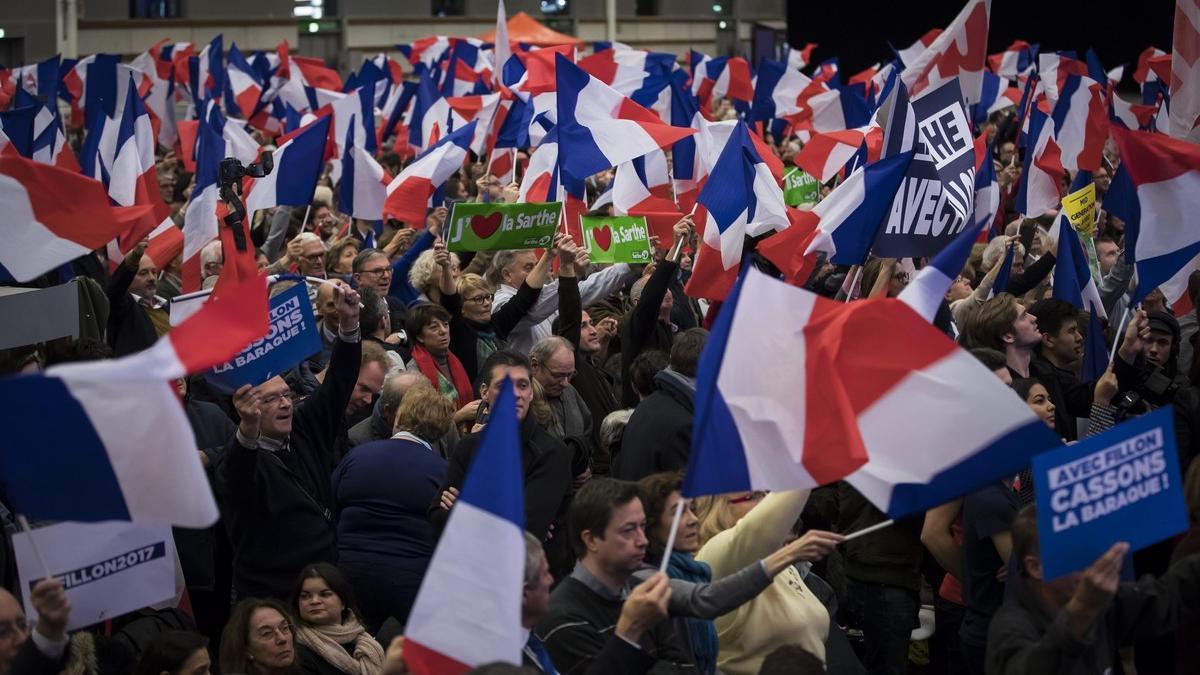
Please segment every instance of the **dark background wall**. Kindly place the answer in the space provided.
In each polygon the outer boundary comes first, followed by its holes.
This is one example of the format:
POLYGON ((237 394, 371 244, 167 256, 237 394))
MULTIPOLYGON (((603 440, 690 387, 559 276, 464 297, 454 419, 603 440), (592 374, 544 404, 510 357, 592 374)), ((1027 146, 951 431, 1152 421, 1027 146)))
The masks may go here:
MULTIPOLYGON (((992 0, 988 53, 997 53, 1017 39, 1040 44, 1043 51, 1075 50, 1082 54, 1089 46, 1095 49, 1106 69, 1125 63, 1132 67, 1142 49, 1152 45, 1170 52, 1175 2, 1166 0, 992 0)), ((890 57, 888 42, 898 48, 907 47, 933 27, 945 28, 965 5, 965 0, 788 0, 788 41, 797 47, 813 41, 820 45, 813 57, 818 61, 838 55, 842 74, 852 74, 890 57)))

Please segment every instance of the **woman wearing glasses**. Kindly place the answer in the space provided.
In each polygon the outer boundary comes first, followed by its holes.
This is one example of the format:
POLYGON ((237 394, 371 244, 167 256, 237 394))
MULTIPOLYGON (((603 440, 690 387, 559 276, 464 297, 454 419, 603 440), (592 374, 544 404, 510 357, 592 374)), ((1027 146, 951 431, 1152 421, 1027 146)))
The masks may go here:
MULTIPOLYGON (((839 534, 814 530, 784 545, 786 536, 766 541, 753 540, 762 532, 749 528, 731 532, 722 545, 741 553, 745 563, 742 567, 715 568, 695 557, 701 549, 701 521, 691 508, 684 506, 672 552, 668 560, 667 573, 671 580, 672 596, 669 610, 674 622, 675 634, 701 674, 716 673, 719 646, 725 646, 724 633, 718 643, 718 625, 712 620, 723 615, 727 618, 765 607, 761 599, 770 596, 779 582, 790 583, 797 563, 822 559, 843 538, 839 534)), ((640 579, 648 578, 660 565, 680 495, 682 472, 665 472, 648 476, 638 482, 640 498, 645 511, 647 547, 645 562, 648 567, 634 575, 640 579)), ((705 516, 716 512, 718 500, 726 519, 746 514, 763 499, 766 493, 754 492, 701 499, 692 505, 705 507, 705 516)), ((789 625, 769 628, 779 645, 791 643, 790 633, 812 629, 789 625)), ((721 671, 725 673, 742 672, 731 669, 722 660, 721 671)), ((772 650, 759 653, 759 660, 772 650)), ((819 639, 824 640, 824 630, 819 639)))
POLYGON ((276 600, 250 598, 240 602, 233 610, 223 632, 220 650, 220 670, 224 673, 243 673, 247 675, 281 675, 298 672, 296 666, 296 654, 291 624, 286 608, 276 600))
POLYGON ((443 282, 440 303, 451 313, 450 332, 450 349, 461 362, 471 381, 476 382, 478 368, 491 354, 505 348, 508 335, 534 306, 549 276, 550 266, 556 250, 552 249, 541 258, 521 285, 512 301, 504 304, 493 314, 492 307, 495 287, 478 274, 462 274, 455 283, 451 277, 449 256, 440 241, 435 246, 435 259, 441 270, 443 282))

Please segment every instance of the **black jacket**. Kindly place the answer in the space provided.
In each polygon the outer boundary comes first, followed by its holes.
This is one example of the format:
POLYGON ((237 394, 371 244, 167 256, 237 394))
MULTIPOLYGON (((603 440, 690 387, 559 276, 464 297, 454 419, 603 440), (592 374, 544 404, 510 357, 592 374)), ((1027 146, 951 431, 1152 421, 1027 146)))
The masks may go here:
POLYGON ((624 407, 633 407, 638 404, 637 396, 633 389, 630 373, 630 369, 635 358, 644 351, 654 349, 669 352, 673 339, 672 329, 658 318, 662 302, 678 269, 678 264, 664 259, 659 263, 644 287, 638 303, 620 326, 622 391, 621 398, 624 407))
MULTIPOLYGON (((602 649, 592 660, 590 665, 583 671, 584 675, 641 675, 648 672, 654 664, 654 659, 644 651, 636 648, 627 642, 613 635, 609 635, 604 641, 602 649)), ((527 648, 522 652, 522 665, 542 672, 541 666, 527 648)))
POLYGON ((580 349, 582 315, 583 311, 577 277, 559 277, 559 314, 557 333, 575 346, 575 363, 576 375, 571 384, 577 391, 591 413, 593 422, 591 438, 595 451, 593 455, 592 470, 596 475, 607 475, 610 471, 611 458, 606 449, 601 447, 599 433, 604 417, 620 408, 615 395, 611 375, 591 362, 591 357, 580 349))
MULTIPOLYGON (((565 541, 565 519, 573 477, 571 471, 572 454, 563 443, 550 435, 529 413, 520 425, 525 502, 525 530, 544 541, 552 523, 558 522, 556 539, 565 541)), ((467 435, 460 439, 450 456, 445 478, 429 508, 430 519, 439 535, 450 513, 440 507, 440 494, 450 487, 461 488, 482 436, 482 433, 467 435)))
POLYGON ((129 288, 137 272, 121 263, 113 274, 106 289, 110 310, 107 325, 107 341, 114 351, 114 356, 118 357, 134 353, 152 346, 157 339, 155 328, 150 318, 129 292, 129 288))
MULTIPOLYGON (((173 528, 174 539, 187 586, 191 590, 212 590, 216 582, 216 553, 218 549, 218 537, 225 537, 224 525, 219 523, 211 527, 201 529, 173 528)), ((221 455, 237 428, 216 404, 194 399, 189 396, 185 401, 184 409, 192 429, 198 447, 209 459, 209 480, 213 479, 211 467, 218 465, 221 455)), ((226 557, 225 569, 228 573, 228 561, 226 557)), ((222 549, 229 549, 226 542, 222 549)))
POLYGON ((61 672, 67 661, 70 654, 70 645, 64 652, 61 658, 57 661, 53 660, 41 652, 35 644, 31 632, 11 661, 9 669, 4 675, 56 675, 61 672))
POLYGON ((694 406, 694 392, 669 374, 664 371, 656 376, 657 390, 643 400, 635 409, 623 433, 621 450, 613 460, 612 477, 624 480, 638 480, 654 473, 686 468, 690 452, 694 406))
POLYGON ((244 447, 234 435, 217 470, 217 488, 235 550, 234 586, 240 596, 287 597, 299 569, 312 562, 336 562, 335 531, 332 515, 333 499, 330 478, 334 463, 334 445, 345 429, 344 414, 358 376, 362 343, 336 340, 324 383, 295 410, 288 448, 278 452, 244 447))
POLYGON ((1065 613, 1051 616, 1023 577, 1011 581, 1015 587, 991 622, 988 635, 987 672, 999 675, 1089 675, 1106 672, 1113 667, 1117 650, 1144 640, 1170 634, 1177 627, 1184 612, 1200 603, 1200 554, 1179 560, 1160 580, 1148 576, 1135 583, 1121 583, 1107 613, 1091 629, 1085 641, 1077 639, 1067 627, 1065 613))

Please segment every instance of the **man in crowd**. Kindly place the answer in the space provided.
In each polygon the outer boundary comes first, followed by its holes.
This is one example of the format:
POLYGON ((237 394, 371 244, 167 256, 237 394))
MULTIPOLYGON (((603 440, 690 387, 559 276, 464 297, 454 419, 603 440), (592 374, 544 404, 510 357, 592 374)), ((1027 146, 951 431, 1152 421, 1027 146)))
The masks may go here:
POLYGON ((109 302, 109 312, 107 326, 107 340, 117 357, 140 351, 149 347, 170 328, 166 306, 156 294, 158 271, 154 261, 144 253, 145 245, 139 245, 125 257, 110 278, 106 291, 109 302))
POLYGON ((685 469, 690 455, 697 366, 709 332, 701 328, 693 328, 682 332, 675 338, 670 351, 669 366, 653 378, 658 388, 638 404, 623 434, 622 450, 613 461, 613 476, 625 480, 639 480, 654 473, 685 469))
POLYGON ((1012 526, 1012 543, 1018 569, 1009 571, 1012 590, 992 621, 987 640, 987 672, 1002 675, 1078 675, 1113 672, 1116 649, 1171 633, 1178 625, 1186 610, 1200 602, 1200 556, 1194 554, 1177 562, 1159 579, 1144 577, 1136 583, 1120 583, 1121 566, 1130 546, 1118 542, 1086 569, 1049 582, 1044 577, 1040 553, 1036 506, 1022 508, 1012 526))
MULTIPOLYGON (((635 646, 654 662, 655 672, 695 672, 688 656, 680 651, 671 623, 658 618, 657 624, 647 620, 635 626, 621 610, 631 596, 631 579, 644 560, 648 541, 645 535, 646 520, 636 484, 597 477, 584 485, 576 495, 570 511, 570 542, 578 561, 574 569, 551 594, 548 611, 536 625, 535 634, 545 645, 557 670, 564 673, 586 671, 606 649, 610 634, 635 646)), ((666 585, 660 574, 652 581, 666 585)), ((664 592, 654 589, 655 598, 664 592)))
POLYGON ((352 265, 354 285, 360 289, 369 286, 374 288, 388 303, 390 325, 398 327, 403 325, 407 309, 403 301, 388 294, 392 283, 393 267, 387 256, 383 251, 376 249, 364 249, 356 255, 352 265))
POLYGON ((590 410, 572 383, 576 375, 575 353, 570 342, 561 337, 551 336, 537 342, 529 354, 534 378, 541 386, 547 402, 551 409, 552 419, 546 430, 560 441, 568 437, 591 438, 593 433, 593 420, 590 410))
MULTIPOLYGON (((588 675, 637 675, 647 672, 654 664, 654 659, 638 647, 638 641, 646 630, 666 618, 671 591, 665 576, 661 574, 635 587, 623 602, 616 629, 605 639, 601 650, 584 673, 588 675)), ((544 673, 553 675, 558 672, 543 642, 533 632, 534 627, 548 612, 553 581, 542 545, 536 537, 525 532, 526 551, 521 614, 522 633, 527 635, 522 655, 523 663, 544 673)))
MULTIPOLYGON (((480 368, 479 387, 482 398, 491 407, 494 403, 507 376, 515 395, 522 447, 522 461, 524 472, 525 528, 548 545, 548 556, 555 571, 563 567, 567 556, 564 545, 565 520, 572 480, 571 454, 562 442, 550 435, 530 412, 533 396, 531 367, 528 359, 516 353, 502 350, 491 354, 480 368)), ((480 442, 482 434, 474 433, 461 438, 451 455, 440 498, 430 505, 430 517, 439 533, 443 527, 480 442)))
POLYGON ((0 675, 52 675, 62 671, 69 656, 69 639, 66 630, 69 619, 70 607, 62 582, 57 579, 42 579, 32 586, 30 601, 37 614, 37 621, 31 630, 20 602, 6 589, 0 587, 0 675))
POLYGON ((201 275, 201 283, 203 288, 210 288, 214 285, 223 268, 223 258, 222 241, 214 240, 202 248, 200 252, 201 275))
POLYGON ((282 378, 276 377, 256 387, 242 386, 233 397, 241 422, 217 470, 217 491, 235 549, 233 586, 238 597, 288 597, 298 570, 309 562, 336 562, 330 474, 334 463, 333 448, 345 428, 345 415, 352 398, 361 365, 362 346, 359 331, 359 297, 356 291, 337 289, 334 300, 339 330, 326 375, 313 394, 298 407, 293 405, 294 394, 282 378))
POLYGON ((395 414, 406 392, 412 385, 426 379, 419 373, 401 370, 389 372, 385 377, 379 399, 370 417, 349 428, 348 435, 351 448, 372 441, 392 438, 395 414))

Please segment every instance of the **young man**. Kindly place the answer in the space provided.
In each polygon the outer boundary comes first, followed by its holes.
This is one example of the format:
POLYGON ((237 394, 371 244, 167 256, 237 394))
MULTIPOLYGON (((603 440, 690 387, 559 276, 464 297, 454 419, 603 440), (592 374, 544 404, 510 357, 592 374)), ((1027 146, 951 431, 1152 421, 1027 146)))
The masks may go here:
MULTIPOLYGON (((648 542, 645 533, 646 520, 636 484, 601 478, 590 480, 576 495, 570 511, 570 542, 578 559, 574 569, 551 594, 548 611, 537 624, 535 632, 546 647, 559 673, 586 673, 603 652, 611 634, 642 651, 653 661, 655 672, 696 672, 689 659, 678 647, 670 622, 658 620, 655 625, 643 625, 639 635, 623 612, 623 606, 638 593, 631 588, 631 579, 644 560, 648 542)), ((646 583, 660 583, 666 580, 656 577, 646 583)))

